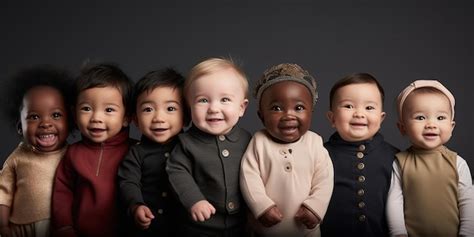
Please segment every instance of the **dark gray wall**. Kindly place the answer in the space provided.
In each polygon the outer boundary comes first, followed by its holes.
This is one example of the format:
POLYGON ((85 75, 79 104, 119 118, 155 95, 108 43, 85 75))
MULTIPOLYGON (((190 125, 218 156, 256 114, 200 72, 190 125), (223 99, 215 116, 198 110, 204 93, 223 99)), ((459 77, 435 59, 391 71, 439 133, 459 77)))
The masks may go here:
MULTIPOLYGON (((345 75, 354 72, 370 72, 380 80, 386 91, 385 109, 388 115, 381 130, 387 140, 403 150, 408 144, 396 128, 395 96, 410 82, 419 78, 439 78, 456 96, 456 126, 453 137, 448 145, 468 161, 472 171, 474 166, 473 136, 474 132, 472 105, 474 99, 472 78, 474 39, 474 9, 472 1, 390 1, 337 1, 321 4, 316 1, 235 1, 231 0, 211 1, 179 1, 126 1, 107 4, 100 1, 53 2, 35 1, 28 3, 17 1, 2 2, 0 23, 2 32, 0 56, 1 74, 2 79, 11 75, 22 67, 47 63, 63 66, 76 73, 82 62, 87 59, 95 61, 115 61, 135 80, 150 70, 171 65, 185 73, 201 59, 216 56, 230 56, 241 64, 248 75, 252 84, 268 66, 283 62, 292 62, 300 64, 318 78, 320 99, 314 114, 312 129, 327 139, 333 131, 325 117, 328 106, 328 93, 334 82, 345 75)), ((2 122, 0 128, 3 137, 0 152, 0 161, 4 160, 19 141, 13 128, 2 122)), ((255 100, 251 99, 250 106, 241 122, 242 126, 253 132, 262 127, 256 115, 255 100)))

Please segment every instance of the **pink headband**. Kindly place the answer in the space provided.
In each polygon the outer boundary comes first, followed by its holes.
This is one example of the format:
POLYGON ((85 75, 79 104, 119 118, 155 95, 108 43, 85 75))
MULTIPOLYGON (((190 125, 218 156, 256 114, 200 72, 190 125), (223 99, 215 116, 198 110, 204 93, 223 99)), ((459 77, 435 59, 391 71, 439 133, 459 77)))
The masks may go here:
POLYGON ((397 102, 398 107, 399 119, 401 122, 402 118, 402 109, 405 101, 409 94, 414 90, 418 88, 429 87, 434 88, 440 91, 444 94, 446 95, 449 100, 451 105, 452 118, 454 121, 454 113, 455 99, 452 93, 444 86, 439 82, 436 80, 417 80, 413 82, 408 86, 398 95, 397 102))

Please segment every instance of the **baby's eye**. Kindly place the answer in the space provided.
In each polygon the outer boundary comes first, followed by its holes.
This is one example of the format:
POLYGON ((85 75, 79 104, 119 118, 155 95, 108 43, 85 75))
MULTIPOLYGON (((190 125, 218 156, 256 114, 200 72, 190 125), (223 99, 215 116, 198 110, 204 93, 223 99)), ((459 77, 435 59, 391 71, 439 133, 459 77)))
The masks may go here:
POLYGON ((302 105, 297 105, 295 109, 297 111, 301 111, 305 110, 305 107, 302 105))
POLYGON ((341 106, 348 109, 350 109, 354 108, 354 106, 350 104, 346 104, 346 105, 341 106))
POLYGON ((114 112, 116 110, 113 108, 109 108, 111 107, 107 108, 104 110, 108 113, 114 112))
POLYGON ((421 115, 417 116, 416 115, 415 120, 424 120, 427 118, 425 116, 421 115))
POLYGON ((92 108, 88 106, 83 106, 85 107, 81 107, 80 110, 83 111, 88 112, 92 110, 92 108))
POLYGON ((230 98, 225 97, 220 100, 223 102, 230 102, 231 101, 230 98))
POLYGON ((275 105, 271 107, 271 110, 274 111, 282 111, 282 108, 280 106, 276 105, 275 105))
POLYGON ((32 114, 28 116, 25 118, 28 120, 38 120, 40 118, 39 115, 35 114, 32 114))
POLYGON ((154 110, 150 107, 146 107, 142 109, 142 112, 147 112, 148 113, 153 111, 154 110))
POLYGON ((445 120, 448 118, 445 116, 438 116, 437 119, 440 120, 445 120))
POLYGON ((58 112, 56 112, 52 114, 53 119, 59 119, 64 116, 60 113, 58 112))
POLYGON ((375 107, 373 106, 368 106, 367 105, 366 110, 375 110, 375 107))
POLYGON ((208 103, 209 102, 208 99, 204 98, 202 98, 198 100, 198 103, 208 103))
POLYGON ((167 106, 167 111, 172 112, 173 111, 177 111, 178 109, 177 108, 173 106, 169 106, 168 108, 167 106))

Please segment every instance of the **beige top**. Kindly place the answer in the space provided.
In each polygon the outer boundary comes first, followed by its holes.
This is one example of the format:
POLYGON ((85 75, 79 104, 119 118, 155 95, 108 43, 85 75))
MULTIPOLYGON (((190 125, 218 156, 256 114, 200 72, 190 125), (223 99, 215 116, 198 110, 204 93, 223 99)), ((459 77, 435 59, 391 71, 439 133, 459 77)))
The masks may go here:
POLYGON ((413 147, 404 152, 401 152, 396 155, 401 169, 402 188, 404 195, 404 204, 405 222, 409 236, 458 236, 459 224, 460 224, 458 202, 458 177, 456 165, 457 154, 449 150, 444 146, 436 150, 430 151, 422 150, 418 150, 413 147))
POLYGON ((283 215, 283 221, 276 225, 266 229, 257 222, 253 223, 261 234, 271 236, 314 236, 314 230, 308 230, 302 225, 294 222, 294 216, 301 205, 308 207, 311 211, 322 219, 325 214, 332 194, 334 173, 331 159, 323 145, 321 137, 314 132, 308 131, 296 142, 288 144, 282 144, 272 141, 264 130, 257 132, 252 139, 242 159, 240 183, 242 193, 250 209, 256 218, 260 216, 273 205, 277 206, 283 215))
POLYGON ((60 160, 65 155, 66 147, 60 150, 46 153, 34 151, 24 143, 20 143, 17 148, 13 151, 4 163, 3 168, 0 172, 0 205, 11 207, 10 222, 17 224, 27 224, 50 218, 51 212, 51 200, 53 184, 56 168, 60 160))

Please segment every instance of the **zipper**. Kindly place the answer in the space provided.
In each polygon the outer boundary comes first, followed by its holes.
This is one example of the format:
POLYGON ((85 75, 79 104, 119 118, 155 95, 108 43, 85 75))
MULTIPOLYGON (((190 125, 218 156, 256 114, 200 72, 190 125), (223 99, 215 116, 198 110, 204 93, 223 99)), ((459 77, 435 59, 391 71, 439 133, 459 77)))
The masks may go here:
POLYGON ((96 176, 100 175, 99 174, 100 168, 102 162, 103 152, 104 145, 105 144, 101 143, 101 151, 100 149, 99 159, 96 172, 96 176))

